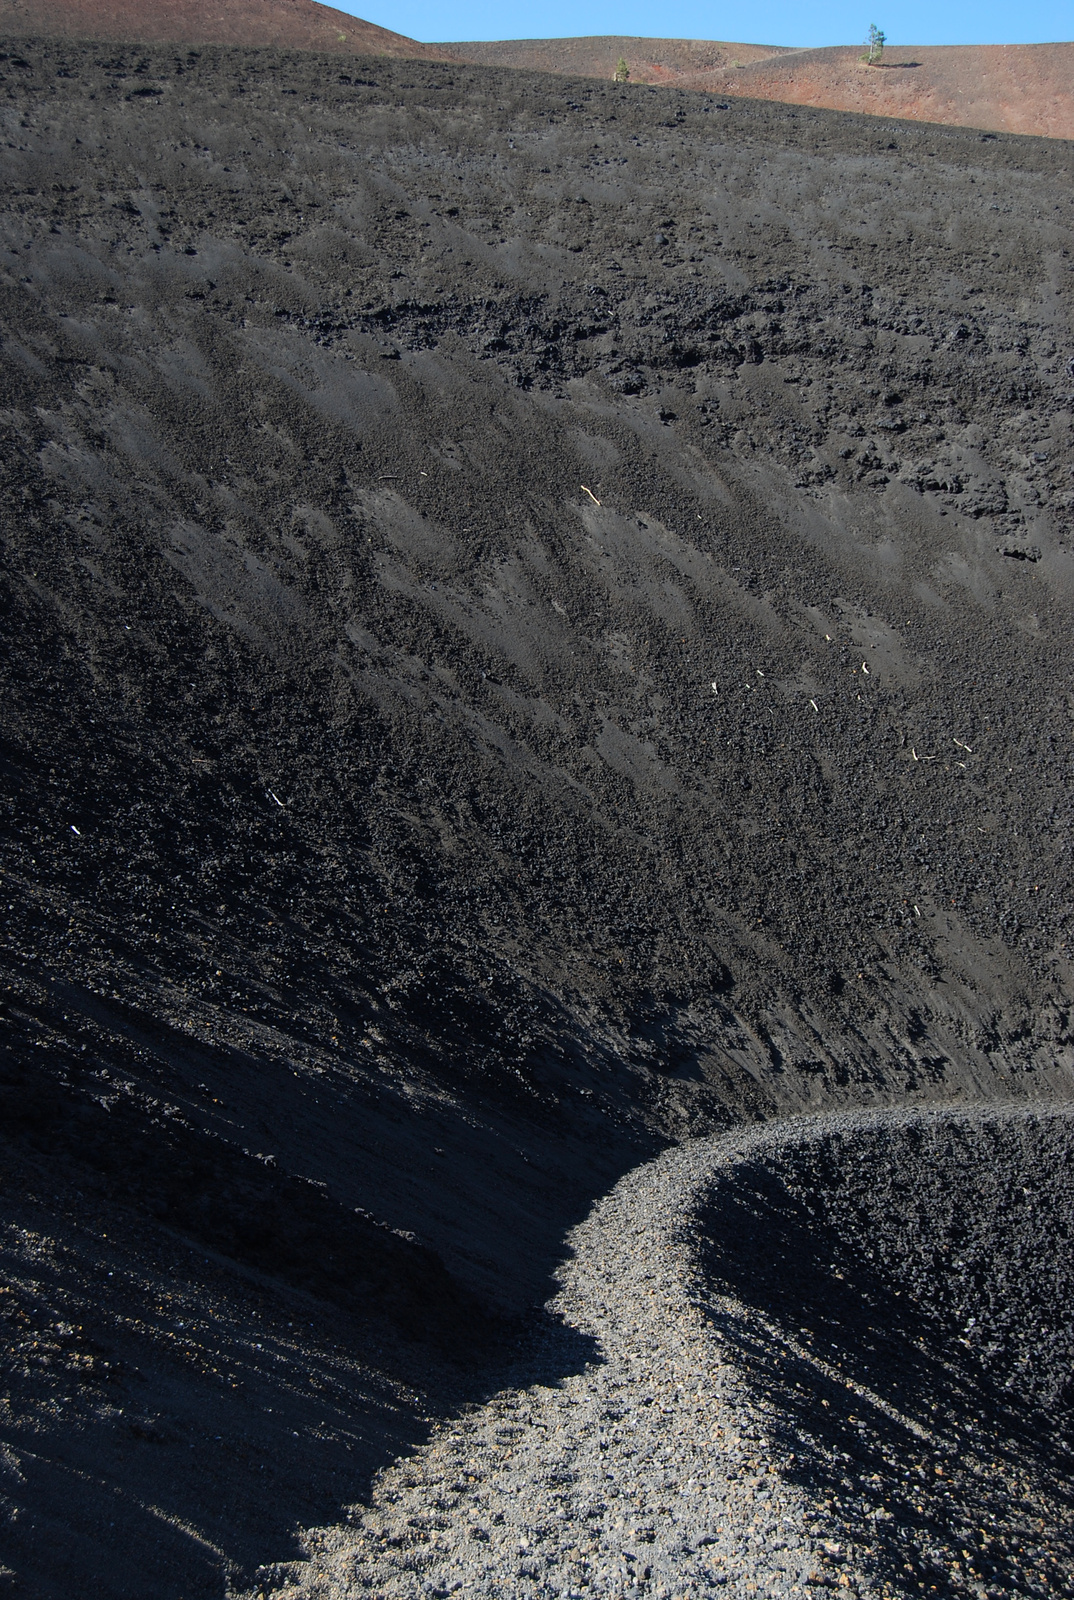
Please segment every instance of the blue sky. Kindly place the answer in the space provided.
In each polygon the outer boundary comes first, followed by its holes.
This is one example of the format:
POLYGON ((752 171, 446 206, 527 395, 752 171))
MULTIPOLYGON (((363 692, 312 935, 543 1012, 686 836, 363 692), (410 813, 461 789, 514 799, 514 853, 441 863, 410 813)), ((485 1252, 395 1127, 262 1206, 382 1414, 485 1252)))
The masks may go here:
POLYGON ((485 0, 346 0, 333 0, 337 7, 393 30, 426 41, 619 34, 712 39, 797 46, 858 43, 874 21, 892 44, 1018 43, 1074 39, 1074 0, 1030 0, 1017 6, 985 0, 973 5, 967 0, 905 0, 897 5, 884 0, 839 0, 815 9, 781 0, 760 0, 748 7, 699 3, 695 0, 529 0, 517 0, 509 9, 485 0))

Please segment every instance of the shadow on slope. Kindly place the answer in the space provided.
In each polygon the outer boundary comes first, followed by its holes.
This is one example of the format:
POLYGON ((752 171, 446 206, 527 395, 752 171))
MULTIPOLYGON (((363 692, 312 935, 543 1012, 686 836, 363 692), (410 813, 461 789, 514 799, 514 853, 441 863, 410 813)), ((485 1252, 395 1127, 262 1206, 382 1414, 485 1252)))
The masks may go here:
MULTIPOLYGON (((347 1312, 312 1288, 289 1287, 285 1272, 251 1269, 139 1213, 91 1175, 81 1189, 50 1160, 22 1161, 6 1140, 1 1143, 5 1220, 0 1239, 0 1336, 4 1344, 5 1402, 0 1478, 4 1524, 3 1559, 20 1595, 59 1600, 74 1593, 187 1600, 251 1580, 256 1568, 298 1557, 297 1529, 331 1518, 367 1495, 375 1473, 424 1442, 433 1423, 501 1388, 505 1371, 528 1373, 534 1328, 501 1326, 490 1340, 487 1317, 474 1316, 471 1345, 452 1354, 409 1337, 370 1303, 347 1312)), ((535 1374, 550 1384, 595 1356, 579 1339, 544 1338, 535 1374)), ((430 1313, 437 1309, 436 1272, 430 1284, 430 1313)), ((200 1190, 196 1202, 232 1199, 200 1190)), ((271 1218, 264 1220, 260 1236, 272 1244, 271 1218)))
MULTIPOLYGON (((482 1401, 508 1381, 552 1383, 596 1356, 588 1341, 560 1335, 538 1308, 564 1233, 564 1219, 584 1214, 591 1188, 646 1147, 635 1140, 586 1153, 583 1130, 542 1129, 493 1103, 462 1106, 420 1084, 421 1053, 378 1091, 293 1029, 258 1050, 228 1041, 226 1025, 201 1038, 170 1022, 159 992, 128 981, 122 994, 65 978, 45 988, 23 975, 4 1000, 0 1081, 0 1177, 6 1221, 0 1237, 0 1331, 7 1401, 0 1430, 3 1557, 21 1595, 62 1600, 92 1578, 95 1595, 182 1600, 252 1580, 257 1569, 299 1556, 298 1532, 365 1498, 376 1473, 425 1441, 432 1423, 482 1401), (378 1216, 430 1223, 483 1294, 461 1282, 409 1227, 388 1227, 378 1216), (266 1135, 267 1151, 244 1147, 251 1133, 266 1135), (376 1217, 354 1202, 355 1192, 379 1206, 376 1217)), ((64 900, 68 929, 80 905, 64 900)))
MULTIPOLYGON (((838 1100, 1052 1092, 1070 1070, 1067 645, 1069 637, 1068 378, 1055 353, 1067 330, 1064 157, 1052 146, 909 129, 895 142, 863 120, 445 64, 21 41, 0 52, 8 137, 0 144, 2 365, 4 1009, 22 1187, 58 1214, 25 1227, 71 1253, 71 1294, 88 1306, 104 1283, 78 1205, 99 1206, 111 1247, 183 1234, 184 1260, 265 1276, 273 1306, 299 1295, 363 1350, 360 1313, 414 1315, 429 1281, 449 1322, 469 1296, 510 1317, 542 1301, 566 1231, 621 1174, 670 1137, 838 1100), (41 1129, 61 1154, 44 1181, 41 1129)), ((413 1400, 369 1427, 360 1469, 318 1493, 344 1496, 436 1406, 413 1400)), ((333 1513, 300 1509, 286 1461, 277 1510, 252 1495, 248 1544, 333 1513)), ((59 1426, 45 1385, 19 1436, 59 1426)), ((395 1331, 364 1365, 392 1382, 395 1331)), ((215 1386, 230 1359, 221 1346, 204 1379, 215 1386)), ((105 1592, 110 1544, 92 1575, 105 1592)))

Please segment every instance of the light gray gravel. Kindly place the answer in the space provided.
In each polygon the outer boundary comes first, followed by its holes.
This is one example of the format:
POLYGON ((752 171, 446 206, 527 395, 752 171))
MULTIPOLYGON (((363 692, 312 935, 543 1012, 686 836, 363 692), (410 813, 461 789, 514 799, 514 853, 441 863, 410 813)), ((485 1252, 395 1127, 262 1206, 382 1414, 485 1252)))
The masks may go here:
MULTIPOLYGON (((924 1425, 842 1363, 796 1345, 779 1314, 713 1279, 705 1232, 722 1188, 802 1147, 851 1152, 861 1146, 874 1164, 879 1136, 935 1159, 946 1129, 987 1129, 991 1161, 997 1129, 1012 1128, 1023 1148, 1036 1128, 1070 1145, 1070 1109, 1048 1111, 904 1112, 805 1118, 678 1147, 626 1176, 573 1233, 550 1320, 525 1359, 526 1386, 507 1387, 380 1476, 369 1506, 355 1507, 349 1524, 307 1531, 308 1562, 263 1570, 257 1593, 296 1600, 342 1600, 357 1596, 587 1596, 598 1597, 802 1594, 828 1588, 859 1595, 1063 1592, 1038 1583, 1050 1570, 1042 1547, 1015 1588, 991 1590, 969 1551, 950 1553, 961 1502, 931 1500, 935 1570, 909 1559, 901 1577, 877 1533, 896 1518, 885 1506, 883 1473, 864 1474, 872 1458, 830 1442, 830 1462, 843 1486, 842 1500, 816 1470, 834 1394, 856 1406, 851 1424, 873 1430, 882 1456, 888 1429, 915 1442, 923 1456, 950 1462, 950 1440, 933 1414, 924 1425), (796 1402, 819 1427, 795 1453, 778 1385, 757 1380, 773 1364, 795 1377, 796 1402), (558 1377, 572 1342, 591 1357, 565 1378, 558 1377), (543 1350, 550 1376, 536 1382, 543 1350)), ((828 1178, 839 1191, 847 1182, 828 1162, 828 1178)), ((1022 1276, 1034 1268, 1022 1249, 1022 1276)), ((1025 1480, 1023 1500, 1040 1490, 1025 1480)), ((934 1259, 937 1241, 920 1237, 934 1259)))

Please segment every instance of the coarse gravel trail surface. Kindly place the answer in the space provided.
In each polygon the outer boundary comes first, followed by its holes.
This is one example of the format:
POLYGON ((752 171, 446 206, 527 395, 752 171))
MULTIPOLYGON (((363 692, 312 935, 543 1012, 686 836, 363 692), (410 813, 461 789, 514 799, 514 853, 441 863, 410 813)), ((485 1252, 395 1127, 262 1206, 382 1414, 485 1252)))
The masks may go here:
MULTIPOLYGON (((0 41, 0 1097, 3 1562, 32 1600, 213 1600, 301 1553, 297 1530, 333 1526, 393 1466, 512 1389, 584 1395, 598 1321, 542 1321, 573 1228, 660 1150, 766 1121, 874 1106, 1056 1102, 1074 1094, 1072 615, 1074 596, 1074 146, 1043 140, 487 66, 220 46, 19 38, 0 41)), ((710 1271, 759 1317, 780 1305, 763 1260, 809 1258, 791 1200, 826 1183, 786 1167, 775 1257, 721 1256, 710 1271)), ((932 1405, 957 1407, 966 1321, 936 1367, 910 1369, 932 1405)), ((748 1361, 752 1408, 795 1408, 764 1338, 748 1361)), ((665 1572, 654 1489, 632 1564, 665 1572)), ((928 1318, 900 1333, 898 1371, 934 1332, 928 1318)), ((687 1367, 709 1336, 684 1307, 687 1367)), ((845 1417, 830 1448, 853 1454, 858 1423, 845 1417)), ((842 1478, 820 1484, 838 1522, 842 1478)))
POLYGON ((590 1596, 795 1595, 833 1588, 859 1596, 1069 1594, 1074 1535, 1070 1488, 1074 1160, 1072 1107, 1035 1110, 896 1112, 809 1118, 680 1146, 625 1177, 571 1236, 572 1252, 541 1339, 526 1352, 531 1378, 444 1426, 425 1449, 386 1471, 350 1524, 311 1532, 309 1566, 263 1572, 257 1593, 331 1600, 357 1595, 590 1596), (540 1373, 540 1346, 574 1345, 580 1370, 564 1378, 540 1373))

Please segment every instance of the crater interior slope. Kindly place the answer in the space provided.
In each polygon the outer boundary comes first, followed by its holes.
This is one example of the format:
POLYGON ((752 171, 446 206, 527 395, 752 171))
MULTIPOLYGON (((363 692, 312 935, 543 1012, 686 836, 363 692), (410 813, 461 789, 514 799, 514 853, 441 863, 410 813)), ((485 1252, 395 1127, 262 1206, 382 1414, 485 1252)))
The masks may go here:
MULTIPOLYGON (((1070 1096, 1071 361, 1071 146, 465 65, 206 48, 15 40, 0 47, 2 734, 4 1325, 11 1346, 4 1561, 28 1593, 191 1596, 296 1553, 295 1527, 330 1522, 439 1417, 495 1392, 575 1226, 622 1175, 670 1142, 776 1116, 858 1105, 1070 1096)), ((563 1345, 563 1378, 589 1357, 563 1345)))
POLYGON ((957 1600, 1025 1594, 1070 1596, 1074 1517, 1070 1496, 1074 1150, 1070 1106, 1041 1112, 892 1112, 811 1117, 686 1144, 626 1176, 574 1233, 545 1349, 592 1336, 600 1354, 564 1380, 533 1369, 439 1431, 427 1448, 381 1476, 369 1507, 355 1509, 348 1524, 309 1531, 310 1562, 261 1574, 279 1600, 347 1600, 354 1595, 610 1596, 821 1595, 830 1590, 869 1598, 937 1594, 957 1600))

